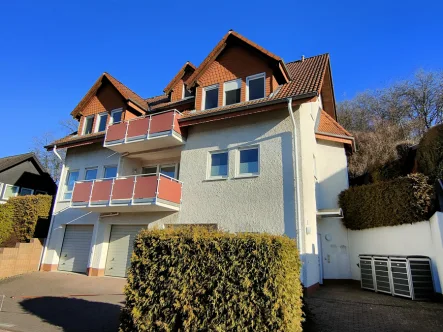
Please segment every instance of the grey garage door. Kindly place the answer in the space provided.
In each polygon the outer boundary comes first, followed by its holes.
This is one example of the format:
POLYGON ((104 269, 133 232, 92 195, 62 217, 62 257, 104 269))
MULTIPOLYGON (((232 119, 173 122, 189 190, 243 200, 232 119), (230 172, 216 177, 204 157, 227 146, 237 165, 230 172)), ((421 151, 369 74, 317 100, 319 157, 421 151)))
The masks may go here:
POLYGON ((147 225, 128 226, 126 225, 112 225, 111 232, 105 270, 105 275, 120 277, 126 277, 126 271, 130 264, 130 259, 133 248, 133 243, 137 234, 143 228, 147 225))
POLYGON ((58 268, 58 270, 63 271, 77 272, 86 273, 89 256, 93 230, 93 226, 85 225, 68 225, 66 227, 58 268))

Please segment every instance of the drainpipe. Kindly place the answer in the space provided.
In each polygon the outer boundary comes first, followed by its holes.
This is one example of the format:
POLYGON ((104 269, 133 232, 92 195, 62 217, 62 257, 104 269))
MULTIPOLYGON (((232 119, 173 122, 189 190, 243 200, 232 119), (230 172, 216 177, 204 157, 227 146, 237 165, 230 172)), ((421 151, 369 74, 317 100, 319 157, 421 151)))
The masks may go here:
MULTIPOLYGON (((55 200, 53 206, 51 219, 48 231, 48 235, 45 241, 44 248, 44 249, 40 258, 40 262, 38 268, 39 271, 42 265, 47 251, 47 247, 49 243, 52 233, 52 229, 55 216, 54 217, 54 212, 55 212, 59 194, 60 192, 60 181, 59 184, 55 198, 55 200)), ((65 174, 64 173, 65 165, 60 155, 57 151, 57 148, 55 144, 52 150, 55 155, 62 161, 62 166, 61 175, 65 174)), ((60 179, 61 181, 61 176, 60 179)))
MULTIPOLYGON (((292 98, 287 98, 288 106, 288 111, 292 121, 293 127, 293 156, 294 164, 295 172, 294 170, 295 185, 295 189, 294 191, 297 208, 296 211, 296 223, 297 245, 298 249, 301 257, 304 253, 304 246, 305 248, 301 208, 300 184, 299 163, 299 157, 298 153, 299 149, 298 142, 297 128, 295 118, 293 113, 292 104, 292 98)), ((303 276, 302 279, 303 282, 303 276)))

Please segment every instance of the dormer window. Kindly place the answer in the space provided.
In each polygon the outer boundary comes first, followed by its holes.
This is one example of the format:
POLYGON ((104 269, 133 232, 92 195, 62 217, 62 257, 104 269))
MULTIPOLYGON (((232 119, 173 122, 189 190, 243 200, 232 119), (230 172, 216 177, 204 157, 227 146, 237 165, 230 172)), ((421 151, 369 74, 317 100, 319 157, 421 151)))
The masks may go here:
POLYGON ((218 100, 219 88, 218 84, 216 85, 208 86, 203 89, 203 100, 202 104, 203 104, 205 110, 214 108, 218 107, 218 100))
POLYGON ((83 128, 83 133, 84 135, 92 133, 93 124, 94 116, 94 115, 86 117, 85 116, 83 128))
POLYGON ((265 96, 265 73, 261 73, 259 74, 253 75, 246 78, 246 88, 247 86, 246 95, 247 100, 254 100, 262 98, 266 97, 265 96))
POLYGON ((116 109, 111 112, 111 115, 110 124, 116 124, 121 122, 122 118, 122 109, 116 109))
POLYGON ((236 79, 238 80, 229 81, 224 83, 224 105, 228 105, 235 104, 240 102, 241 94, 241 79, 236 79))
POLYGON ((183 90, 182 99, 194 96, 193 92, 189 91, 185 86, 185 84, 183 84, 183 90))
POLYGON ((102 132, 106 130, 106 126, 107 118, 108 114, 105 112, 97 115, 96 123, 95 128, 95 132, 102 132))

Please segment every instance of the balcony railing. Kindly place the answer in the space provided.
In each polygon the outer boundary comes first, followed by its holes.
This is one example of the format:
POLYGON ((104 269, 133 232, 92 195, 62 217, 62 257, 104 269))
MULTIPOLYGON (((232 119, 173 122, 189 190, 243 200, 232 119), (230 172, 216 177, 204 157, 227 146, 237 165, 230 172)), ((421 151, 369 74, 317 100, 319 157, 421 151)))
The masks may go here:
POLYGON ((71 207, 78 208, 83 208, 100 212, 137 212, 160 211, 179 211, 181 202, 182 182, 163 174, 147 174, 141 175, 120 177, 116 178, 79 181, 74 184, 73 192, 71 202, 71 207))
POLYGON ((163 112, 136 118, 108 126, 104 142, 104 146, 118 152, 135 152, 152 149, 182 145, 184 142, 178 121, 182 114, 176 110, 170 110, 163 112))

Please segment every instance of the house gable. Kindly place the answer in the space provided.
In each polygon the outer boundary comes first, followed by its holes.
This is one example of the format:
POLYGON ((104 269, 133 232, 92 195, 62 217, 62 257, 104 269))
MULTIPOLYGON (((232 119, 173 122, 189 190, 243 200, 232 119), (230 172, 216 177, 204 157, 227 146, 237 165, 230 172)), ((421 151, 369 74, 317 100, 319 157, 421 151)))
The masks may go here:
POLYGON ((174 78, 170 82, 164 90, 165 94, 170 95, 170 101, 173 102, 179 101, 183 99, 183 91, 186 80, 188 80, 195 71, 196 67, 190 62, 186 62, 184 66, 180 70, 174 78))

